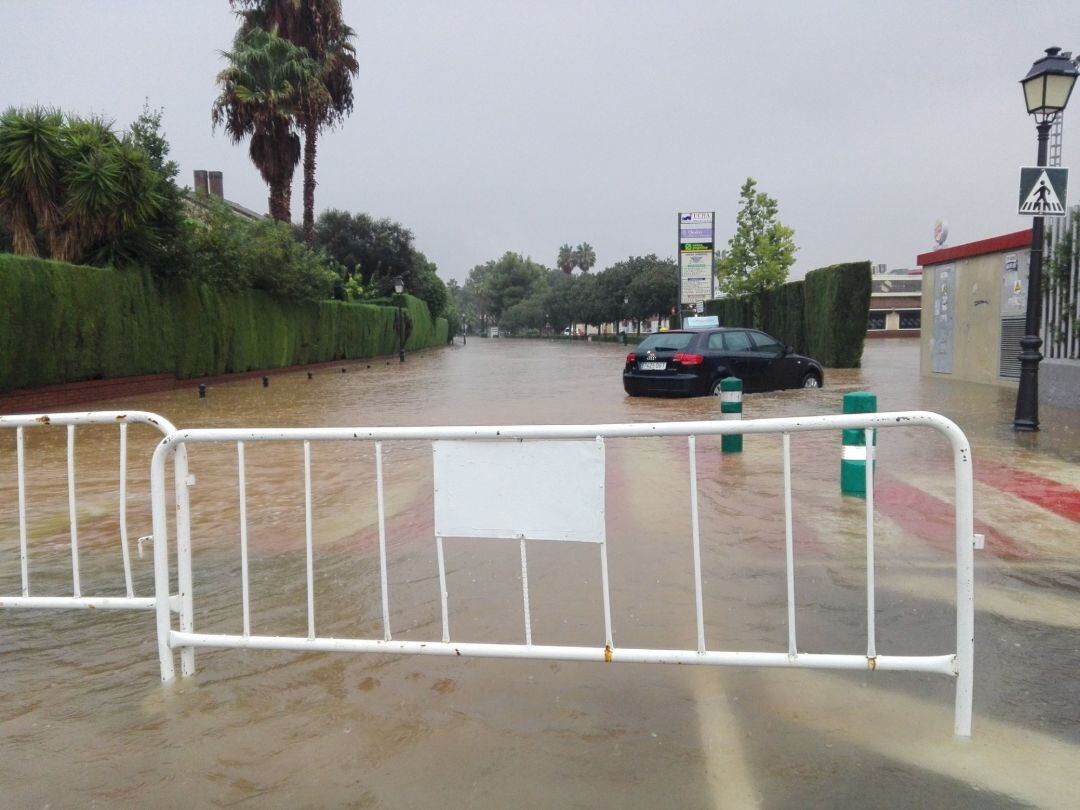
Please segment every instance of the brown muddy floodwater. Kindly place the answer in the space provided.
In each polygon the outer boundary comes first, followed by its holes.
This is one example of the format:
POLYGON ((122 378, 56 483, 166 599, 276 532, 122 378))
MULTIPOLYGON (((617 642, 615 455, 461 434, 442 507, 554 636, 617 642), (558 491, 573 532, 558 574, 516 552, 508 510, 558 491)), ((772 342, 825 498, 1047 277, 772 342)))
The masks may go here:
MULTIPOLYGON (((1044 432, 1016 439, 1010 429, 1013 393, 996 388, 920 379, 917 342, 870 343, 861 370, 830 372, 823 390, 746 396, 746 417, 838 413, 843 391, 872 390, 882 410, 933 409, 955 420, 971 438, 976 468, 976 521, 988 547, 977 554, 974 737, 960 742, 952 737, 953 682, 939 676, 249 651, 198 651, 196 676, 159 683, 153 614, 0 610, 0 805, 6 807, 755 807, 1075 807, 1080 786, 1080 474, 1079 413, 1043 409, 1044 432)), ((341 372, 293 373, 217 386, 201 402, 193 389, 93 405, 157 411, 181 427, 589 423, 713 418, 717 401, 630 399, 620 389, 621 346, 476 339, 398 362, 351 363, 341 372)), ((610 440, 607 445, 607 521, 615 646, 694 648, 695 635, 685 439, 610 440)), ((780 438, 747 437, 743 455, 721 457, 718 440, 698 439, 706 634, 710 649, 785 651, 787 640, 780 438)), ((885 654, 936 654, 955 650, 950 457, 944 440, 926 429, 889 429, 880 435, 877 508, 878 652, 885 654)), ((799 650, 861 654, 865 648, 864 502, 839 496, 839 436, 803 433, 792 438, 799 650)), ((367 443, 313 444, 316 618, 320 636, 382 637, 372 446, 367 443)), ((253 634, 305 634, 303 452, 298 444, 247 445, 253 634)), ((398 638, 438 640, 440 621, 432 516, 431 449, 425 443, 393 443, 385 458, 391 620, 398 638)), ((198 446, 191 449, 195 630, 241 632, 235 447, 198 446)), ((452 633, 460 641, 523 641, 518 545, 462 540, 446 545, 452 633)), ((534 643, 602 645, 603 626, 595 545, 535 542, 528 551, 534 643)), ((123 587, 117 528, 116 429, 79 428, 76 447, 83 594, 120 595, 123 587)), ((71 593, 63 430, 27 430, 31 593, 71 593)), ((0 435, 0 595, 20 592, 13 431, 0 435)), ((130 537, 150 534, 148 471, 153 431, 131 428, 130 537)), ((133 560, 136 594, 153 594, 150 553, 133 560)))

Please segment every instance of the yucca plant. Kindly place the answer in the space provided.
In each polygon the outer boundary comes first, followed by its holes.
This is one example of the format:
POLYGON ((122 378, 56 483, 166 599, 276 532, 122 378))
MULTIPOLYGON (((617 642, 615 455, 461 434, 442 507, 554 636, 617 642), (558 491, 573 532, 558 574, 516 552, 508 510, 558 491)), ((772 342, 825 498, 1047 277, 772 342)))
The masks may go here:
POLYGON ((99 118, 65 117, 57 111, 36 107, 23 110, 10 109, 0 117, 0 217, 17 254, 39 255, 43 246, 49 258, 80 263, 103 251, 107 258, 111 246, 135 233, 159 213, 163 201, 154 188, 154 173, 144 153, 118 139, 109 122, 99 118))
POLYGON ((39 256, 37 234, 55 227, 60 215, 58 202, 60 181, 63 168, 65 149, 62 137, 63 117, 60 112, 42 107, 33 107, 25 110, 10 108, 0 116, 0 223, 9 234, 15 252, 24 255, 39 256))

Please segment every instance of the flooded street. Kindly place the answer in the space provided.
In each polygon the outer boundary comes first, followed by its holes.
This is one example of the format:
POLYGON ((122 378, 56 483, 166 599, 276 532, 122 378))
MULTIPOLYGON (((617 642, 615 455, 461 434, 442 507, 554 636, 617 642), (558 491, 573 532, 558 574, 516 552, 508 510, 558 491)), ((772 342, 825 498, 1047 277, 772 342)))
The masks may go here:
MULTIPOLYGON (((924 674, 751 669, 198 649, 195 676, 160 684, 153 612, 0 610, 0 776, 4 806, 533 807, 827 807, 838 806, 1075 807, 1080 752, 1080 411, 1042 410, 1043 432, 1017 438, 1011 428, 1015 390, 920 378, 917 341, 869 341, 862 369, 827 372, 824 389, 747 395, 743 418, 840 413, 843 392, 870 390, 883 410, 934 410, 952 419, 969 435, 975 464, 975 520, 987 548, 976 553, 975 715, 972 740, 953 738, 953 680, 924 674)), ((398 362, 357 362, 307 375, 302 371, 211 387, 204 401, 191 389, 86 406, 156 411, 180 427, 225 427, 573 424, 714 419, 720 414, 717 400, 630 399, 621 390, 622 346, 475 339, 398 362)), ((707 648, 785 652, 787 638, 782 461, 779 435, 746 436, 743 454, 722 456, 718 436, 696 440, 707 648)), ((686 439, 645 438, 606 442, 606 504, 614 647, 695 648, 696 638, 686 439)), ((932 655, 956 650, 951 454, 945 439, 930 429, 896 428, 879 432, 876 505, 877 649, 883 655, 932 655)), ((864 502, 839 492, 840 435, 810 432, 792 437, 798 650, 862 655, 866 642, 864 502)), ((382 638, 374 447, 369 441, 312 444, 315 611, 319 636, 382 638)), ((246 447, 252 633, 306 634, 303 450, 295 441, 246 447)), ((439 640, 441 621, 433 526, 431 449, 429 442, 392 442, 384 447, 391 622, 395 639, 439 640)), ((195 630, 242 632, 236 445, 195 445, 190 449, 195 630)), ((454 540, 446 544, 451 633, 455 640, 523 643, 521 568, 516 541, 454 540)), ((536 644, 603 645, 604 629, 596 545, 534 542, 528 546, 532 633, 536 644)), ((83 595, 123 595, 116 489, 118 441, 115 427, 77 430, 78 527, 83 595)), ((64 430, 44 427, 26 431, 31 593, 71 594, 64 430)), ((14 430, 0 432, 0 595, 20 591, 14 430)), ((129 429, 129 535, 150 535, 149 459, 158 436, 148 427, 129 429)), ((153 595, 150 544, 142 558, 132 548, 135 594, 153 595)))

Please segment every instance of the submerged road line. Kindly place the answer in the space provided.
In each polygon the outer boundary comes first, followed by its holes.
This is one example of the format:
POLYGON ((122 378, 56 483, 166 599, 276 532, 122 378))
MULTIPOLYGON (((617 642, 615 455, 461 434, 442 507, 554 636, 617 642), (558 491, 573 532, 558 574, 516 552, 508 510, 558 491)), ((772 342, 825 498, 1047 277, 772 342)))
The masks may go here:
POLYGON ((974 464, 974 477, 977 482, 989 485, 1008 495, 1020 498, 1072 521, 1080 524, 1080 490, 1064 483, 1010 467, 974 464))
MULTIPOLYGON (((895 478, 879 472, 875 504, 879 513, 887 517, 907 532, 949 553, 956 551, 953 534, 954 506, 937 497, 895 478)), ((1034 555, 1015 540, 977 519, 974 524, 976 532, 984 535, 986 539, 986 550, 995 556, 1008 561, 1034 559, 1034 555)))
POLYGON ((976 715, 976 734, 962 745, 943 735, 928 734, 926 730, 945 725, 938 704, 914 698, 896 690, 888 690, 888 700, 880 700, 881 686, 865 689, 853 688, 853 680, 830 673, 821 672, 802 681, 798 690, 791 689, 790 681, 773 672, 761 671, 759 682, 768 696, 763 703, 789 722, 902 763, 1043 808, 1074 808, 1076 804, 1076 764, 1080 759, 1080 745, 1011 723, 976 715), (856 723, 837 722, 838 714, 851 712, 854 702, 863 721, 856 723))
MULTIPOLYGON (((742 808, 759 806, 761 798, 751 774, 739 721, 729 707, 729 699, 719 673, 706 669, 692 673, 693 694, 702 758, 705 764, 705 781, 715 808, 742 808)), ((652 516, 647 509, 651 495, 656 491, 657 477, 663 480, 673 461, 681 465, 685 463, 685 445, 664 445, 661 451, 667 458, 667 464, 657 463, 646 467, 636 464, 619 448, 610 453, 608 475, 613 478, 612 496, 618 495, 619 513, 625 513, 630 524, 647 525, 652 516)), ((716 451, 716 462, 722 463, 720 453, 716 451)), ((699 472, 699 477, 706 478, 708 473, 699 472)))

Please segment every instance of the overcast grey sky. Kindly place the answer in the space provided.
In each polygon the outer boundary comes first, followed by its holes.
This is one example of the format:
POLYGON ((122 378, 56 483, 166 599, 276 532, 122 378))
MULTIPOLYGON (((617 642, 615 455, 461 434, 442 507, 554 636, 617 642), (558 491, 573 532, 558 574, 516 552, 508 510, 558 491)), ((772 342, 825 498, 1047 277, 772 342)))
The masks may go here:
MULTIPOLYGON (((916 254, 930 248, 934 219, 948 219, 951 245, 1017 230, 1029 223, 1015 214, 1019 165, 1035 163, 1035 129, 1025 112, 1018 82, 1047 45, 1080 51, 1080 16, 1074 3, 936 2, 562 2, 537 0, 344 2, 346 20, 357 32, 356 110, 346 124, 321 140, 316 208, 338 207, 404 222, 444 278, 464 279, 471 267, 513 249, 551 266, 560 243, 593 243, 600 268, 634 253, 674 254, 678 210, 716 210, 718 248, 731 236, 741 182, 749 175, 779 201, 781 220, 794 228, 799 251, 795 277, 823 264, 860 259, 912 267, 916 254)), ((186 185, 197 167, 224 171, 226 196, 263 212, 267 190, 242 148, 209 127, 216 77, 236 27, 226 0, 0 0, 0 107, 41 103, 71 111, 103 113, 124 128, 140 111, 144 98, 165 111, 164 126, 186 185)), ((1063 165, 1080 166, 1080 90, 1065 123, 1063 165)), ((293 217, 301 216, 298 171, 293 217)))

